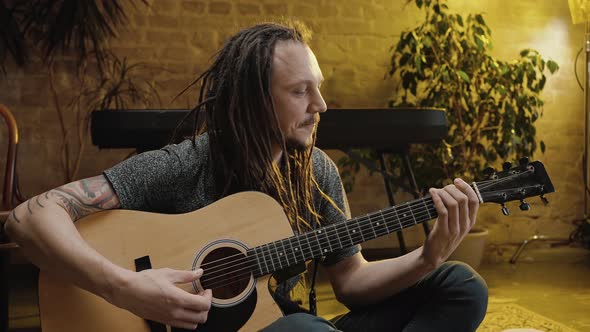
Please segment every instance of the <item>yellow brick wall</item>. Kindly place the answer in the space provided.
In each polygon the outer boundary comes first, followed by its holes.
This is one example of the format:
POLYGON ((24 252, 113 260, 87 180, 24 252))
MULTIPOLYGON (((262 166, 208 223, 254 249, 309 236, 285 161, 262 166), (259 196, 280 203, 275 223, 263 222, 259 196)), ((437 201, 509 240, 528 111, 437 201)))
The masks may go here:
MULTIPOLYGON (((384 79, 388 66, 389 49, 403 29, 414 27, 421 19, 421 13, 412 5, 404 6, 404 1, 376 0, 288 0, 240 1, 220 0, 157 0, 148 9, 140 5, 128 9, 129 23, 110 44, 117 54, 135 62, 144 62, 157 68, 149 71, 149 75, 158 85, 164 108, 187 107, 194 104, 195 93, 189 93, 172 103, 172 98, 206 67, 210 58, 225 39, 240 27, 279 17, 297 17, 314 29, 312 45, 325 75, 324 96, 331 107, 382 107, 386 104, 394 83, 384 79)), ((567 1, 533 0, 512 1, 508 0, 483 1, 449 0, 450 9, 463 13, 482 12, 493 32, 494 55, 506 60, 514 58, 522 48, 533 48, 559 63, 561 70, 549 79, 543 96, 546 102, 544 117, 538 122, 539 138, 547 141, 547 153, 533 156, 544 161, 558 192, 550 197, 551 205, 543 208, 537 200, 531 200, 533 211, 521 214, 514 205, 512 218, 503 218, 497 206, 483 207, 479 223, 491 229, 491 244, 517 243, 534 233, 567 236, 572 229, 572 220, 582 217, 583 207, 581 165, 583 146, 583 93, 576 84, 574 76, 574 58, 583 42, 584 26, 571 24, 567 1)), ((6 76, 0 79, 0 101, 13 110, 19 123, 22 138, 20 146, 18 167, 24 194, 33 195, 64 183, 59 167, 60 129, 51 95, 47 69, 36 59, 29 67, 21 69, 8 61, 6 76)), ((349 197, 354 216, 383 207, 387 204, 381 180, 376 177, 362 177, 349 197)), ((93 176, 125 157, 131 151, 99 151, 89 144, 83 156, 79 177, 93 176)), ((71 57, 64 56, 56 63, 54 84, 64 105, 76 86, 72 73, 75 67, 71 57)), ((421 242, 421 231, 417 229, 407 233, 409 244, 421 242)), ((576 70, 583 75, 583 55, 576 70)), ((397 244, 393 239, 373 245, 397 244)), ((0 142, 0 153, 4 156, 5 146, 0 142)), ((336 151, 329 152, 336 159, 341 155, 336 151)))

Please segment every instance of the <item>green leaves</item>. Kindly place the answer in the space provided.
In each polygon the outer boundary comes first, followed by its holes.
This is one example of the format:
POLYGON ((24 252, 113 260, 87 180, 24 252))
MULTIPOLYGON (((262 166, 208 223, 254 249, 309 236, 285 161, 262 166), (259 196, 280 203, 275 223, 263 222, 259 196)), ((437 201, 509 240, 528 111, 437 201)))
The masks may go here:
POLYGON ((558 64, 552 60, 548 60, 547 62, 547 66, 551 74, 555 73, 559 68, 558 64))
MULTIPOLYGON (((472 14, 465 16, 447 13, 446 0, 409 0, 425 12, 425 20, 413 29, 402 32, 391 57, 390 77, 401 80, 392 93, 389 106, 402 106, 441 107, 447 110, 448 135, 440 146, 414 146, 411 155, 421 187, 443 184, 445 180, 460 176, 476 175, 489 164, 498 163, 503 159, 518 159, 522 157, 532 157, 538 146, 543 153, 546 148, 544 141, 537 143, 534 123, 541 117, 543 104, 540 95, 547 82, 546 74, 554 74, 560 67, 553 60, 545 60, 535 49, 523 49, 515 60, 505 61, 492 57, 491 52, 492 45, 491 32, 482 14, 472 14)), ((399 165, 390 159, 391 166, 399 165)))
POLYGON ((457 71, 458 75, 462 78, 461 79, 467 83, 471 83, 471 81, 468 75, 464 71, 460 70, 457 71))

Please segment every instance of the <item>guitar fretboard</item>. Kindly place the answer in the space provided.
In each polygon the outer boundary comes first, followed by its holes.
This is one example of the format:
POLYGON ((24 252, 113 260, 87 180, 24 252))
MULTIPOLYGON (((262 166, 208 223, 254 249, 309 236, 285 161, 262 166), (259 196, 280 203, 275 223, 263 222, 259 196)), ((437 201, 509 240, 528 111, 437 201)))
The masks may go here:
POLYGON ((336 223, 313 231, 276 241, 255 247, 248 250, 248 256, 252 263, 252 272, 256 277, 266 275, 306 261, 324 256, 329 253, 395 232, 407 227, 413 226, 438 217, 432 200, 430 196, 351 219, 345 222, 336 223))

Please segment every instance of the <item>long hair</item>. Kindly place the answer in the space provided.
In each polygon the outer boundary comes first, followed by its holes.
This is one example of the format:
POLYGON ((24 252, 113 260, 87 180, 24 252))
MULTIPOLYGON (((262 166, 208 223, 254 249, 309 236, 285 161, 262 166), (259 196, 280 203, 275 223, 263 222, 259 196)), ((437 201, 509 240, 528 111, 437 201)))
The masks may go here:
POLYGON ((276 199, 282 206, 291 224, 301 232, 312 228, 313 224, 321 224, 320 217, 314 206, 314 189, 333 203, 320 189, 313 175, 311 159, 312 150, 315 143, 315 131, 312 145, 304 149, 293 149, 286 146, 284 135, 281 131, 271 94, 271 79, 274 50, 278 41, 292 41, 307 44, 311 37, 309 30, 300 22, 291 22, 286 24, 267 23, 257 25, 240 31, 229 39, 215 56, 212 65, 188 87, 201 81, 198 104, 193 110, 194 118, 194 134, 208 132, 217 194, 219 198, 241 191, 254 190, 266 193, 276 199), (273 143, 282 146, 283 156, 278 164, 273 161, 273 143), (199 115, 204 110, 205 120, 199 127, 199 115))

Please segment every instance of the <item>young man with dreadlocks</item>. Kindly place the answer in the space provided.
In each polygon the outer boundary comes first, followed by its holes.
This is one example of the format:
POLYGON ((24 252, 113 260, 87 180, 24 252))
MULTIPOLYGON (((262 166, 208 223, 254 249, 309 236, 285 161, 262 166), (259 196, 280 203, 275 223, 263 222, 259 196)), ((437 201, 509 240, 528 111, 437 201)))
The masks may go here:
MULTIPOLYGON (((281 204, 295 232, 304 232, 320 225, 346 221, 349 217, 348 206, 336 167, 326 154, 313 146, 320 115, 327 107, 319 91, 323 78, 314 54, 307 45, 307 32, 298 25, 261 24, 241 31, 229 39, 217 55, 211 67, 195 81, 201 84, 198 109, 206 112, 206 127, 192 139, 135 156, 105 171, 102 175, 70 183, 33 198, 14 209, 6 224, 7 232, 39 267, 142 317, 191 330, 206 321, 212 295, 210 289, 198 294, 189 294, 174 285, 198 280, 204 272, 157 269, 134 272, 117 266, 95 251, 82 239, 72 222, 97 211, 120 208, 167 213, 182 213, 196 210, 232 193, 254 190, 271 195, 281 204)), ((328 254, 321 262, 338 299, 352 310, 332 323, 308 313, 297 313, 289 296, 299 276, 292 277, 278 286, 275 297, 289 314, 267 327, 265 331, 474 331, 484 317, 487 304, 487 286, 477 273, 463 263, 443 263, 475 222, 478 206, 476 194, 464 181, 457 179, 452 186, 429 190, 439 216, 423 246, 401 257, 368 263, 356 246, 328 254)))

